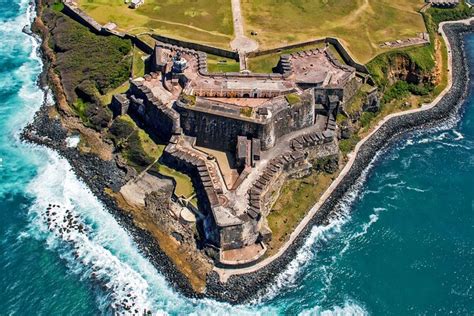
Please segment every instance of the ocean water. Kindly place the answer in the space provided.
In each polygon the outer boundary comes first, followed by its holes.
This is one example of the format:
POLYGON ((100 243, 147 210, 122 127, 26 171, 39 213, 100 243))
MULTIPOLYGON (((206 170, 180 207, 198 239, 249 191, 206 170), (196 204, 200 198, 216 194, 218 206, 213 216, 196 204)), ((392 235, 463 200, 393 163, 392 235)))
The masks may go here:
MULTIPOLYGON (((0 315, 84 315, 111 314, 111 307, 124 312, 120 307, 131 296, 135 297, 136 308, 152 310, 158 314, 235 315, 299 314, 304 315, 420 315, 474 315, 474 96, 467 100, 463 115, 437 129, 409 135, 376 157, 355 188, 341 202, 339 215, 331 220, 329 225, 314 228, 297 257, 251 305, 234 306, 209 300, 190 300, 177 293, 139 252, 133 241, 89 191, 75 176, 67 162, 52 151, 19 141, 19 132, 30 120, 43 102, 44 94, 36 85, 36 79, 41 70, 41 61, 37 55, 38 41, 20 31, 32 21, 33 13, 26 0, 0 1, 0 143, 0 315), (62 226, 69 214, 85 229, 65 232, 62 226), (48 223, 43 215, 52 204, 53 221, 48 223)), ((468 36, 466 48, 474 66, 474 36, 468 36)), ((69 144, 74 147, 75 140, 70 138, 69 144)))

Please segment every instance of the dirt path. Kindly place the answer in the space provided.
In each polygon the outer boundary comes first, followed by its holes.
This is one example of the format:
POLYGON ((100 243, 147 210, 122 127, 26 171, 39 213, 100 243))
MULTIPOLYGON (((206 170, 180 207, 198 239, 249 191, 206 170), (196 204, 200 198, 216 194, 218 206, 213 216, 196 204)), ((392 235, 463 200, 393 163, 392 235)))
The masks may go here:
POLYGON ((240 0, 232 0, 232 10, 234 30, 234 39, 230 44, 233 49, 244 55, 244 54, 258 49, 258 43, 255 41, 245 36, 244 29, 243 20, 241 10, 240 0))

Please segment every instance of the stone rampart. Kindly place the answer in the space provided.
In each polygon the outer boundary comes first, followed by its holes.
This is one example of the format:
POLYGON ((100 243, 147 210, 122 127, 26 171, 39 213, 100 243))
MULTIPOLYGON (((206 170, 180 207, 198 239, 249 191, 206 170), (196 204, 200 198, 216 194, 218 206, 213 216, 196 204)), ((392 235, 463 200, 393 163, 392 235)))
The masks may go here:
POLYGON ((295 48, 299 48, 311 45, 322 44, 320 43, 325 43, 326 39, 324 38, 320 38, 322 39, 318 39, 287 45, 265 50, 261 50, 253 52, 248 53, 247 57, 256 57, 269 54, 273 54, 278 53, 284 50, 294 49, 295 48))
POLYGON ((136 36, 120 32, 114 30, 110 30, 104 27, 83 11, 70 2, 66 1, 64 3, 64 8, 62 12, 74 20, 86 27, 94 33, 105 36, 117 36, 122 38, 131 40, 133 44, 143 51, 148 54, 152 54, 153 48, 143 41, 136 36))
POLYGON ((457 112, 461 103, 466 95, 469 79, 467 67, 462 49, 463 43, 462 38, 466 32, 473 32, 474 26, 456 25, 443 27, 451 46, 452 60, 452 87, 435 106, 428 109, 393 117, 367 139, 357 152, 356 157, 349 171, 336 186, 328 198, 324 202, 283 254, 257 271, 230 277, 225 284, 221 283, 216 273, 209 276, 207 286, 207 294, 211 297, 222 300, 241 303, 247 301, 261 294, 262 284, 271 284, 275 278, 295 257, 306 241, 314 225, 320 225, 327 224, 329 217, 334 211, 336 206, 344 196, 358 180, 363 172, 374 158, 379 150, 386 147, 396 136, 407 131, 426 125, 438 124, 446 121, 449 115, 457 112))
POLYGON ((169 140, 173 134, 178 134, 181 132, 180 125, 180 116, 175 110, 164 105, 155 97, 153 95, 150 89, 145 86, 139 81, 131 81, 130 89, 127 93, 130 100, 129 111, 138 116, 148 127, 152 129, 164 140, 169 140))
POLYGON ((251 118, 227 115, 223 115, 209 111, 200 110, 198 106, 187 106, 179 100, 176 103, 176 110, 181 114, 181 127, 186 135, 196 137, 197 143, 200 146, 224 150, 234 150, 236 145, 237 137, 243 135, 252 138, 257 138, 261 140, 262 150, 266 150, 274 146, 277 139, 288 133, 310 126, 314 123, 314 101, 312 93, 307 93, 301 95, 301 101, 290 106, 285 99, 286 105, 272 113, 270 118, 263 121, 249 119, 251 118))
POLYGON ((263 148, 269 148, 273 146, 274 142, 270 136, 273 132, 270 125, 253 122, 249 120, 242 120, 197 110, 190 107, 185 107, 178 99, 176 108, 181 116, 181 126, 185 134, 189 136, 196 137, 196 145, 215 149, 234 150, 236 145, 237 136, 243 135, 250 136, 261 139, 263 148))
POLYGON ((190 49, 207 53, 220 56, 237 60, 239 60, 239 56, 237 52, 232 51, 207 45, 195 43, 193 42, 176 39, 156 34, 150 35, 155 39, 161 42, 190 49))
POLYGON ((352 67, 353 67, 358 71, 364 73, 369 73, 368 70, 365 65, 359 63, 355 61, 355 60, 345 48, 339 40, 339 39, 331 37, 327 37, 325 42, 332 44, 341 56, 345 63, 352 67))

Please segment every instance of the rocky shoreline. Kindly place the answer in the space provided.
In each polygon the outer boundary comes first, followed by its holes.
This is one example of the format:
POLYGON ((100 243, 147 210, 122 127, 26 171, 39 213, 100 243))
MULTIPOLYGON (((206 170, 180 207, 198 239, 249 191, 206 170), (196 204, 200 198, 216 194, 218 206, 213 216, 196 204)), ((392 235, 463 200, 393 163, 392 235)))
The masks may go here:
POLYGON ((274 281, 275 277, 296 257, 297 252, 304 244, 313 226, 326 224, 341 199, 354 185, 379 151, 385 148, 403 133, 424 127, 432 126, 445 121, 447 117, 458 112, 468 92, 469 78, 469 72, 464 50, 464 35, 474 31, 474 25, 449 24, 443 27, 451 45, 452 59, 452 87, 434 107, 425 111, 421 111, 401 116, 394 117, 388 121, 380 128, 362 145, 350 170, 308 224, 282 256, 256 272, 243 275, 233 276, 224 284, 220 282, 217 273, 213 273, 208 281, 207 290, 207 295, 216 299, 228 301, 235 303, 249 300, 257 296, 262 288, 274 281))
MULTIPOLYGON (((294 259, 298 250, 303 245, 313 226, 327 223, 337 204, 344 195, 356 182, 378 151, 384 148, 391 139, 404 132, 441 121, 451 114, 457 112, 467 92, 468 78, 467 66, 463 50, 463 34, 473 31, 472 26, 455 24, 443 27, 451 43, 453 70, 453 86, 437 105, 431 109, 393 118, 388 121, 362 145, 352 167, 333 193, 321 207, 309 223, 283 255, 268 265, 254 273, 231 277, 224 285, 220 282, 217 273, 213 272, 209 275, 205 294, 195 293, 186 278, 176 268, 149 233, 135 226, 132 218, 121 210, 113 199, 105 193, 104 188, 118 188, 125 183, 125 172, 118 167, 115 161, 105 161, 92 154, 81 153, 75 148, 68 148, 65 141, 69 133, 62 126, 58 119, 50 118, 47 104, 38 111, 33 122, 23 130, 22 139, 49 147, 68 160, 78 177, 85 182, 92 192, 105 206, 121 225, 127 229, 138 245, 141 251, 167 279, 170 284, 186 296, 196 298, 208 297, 227 302, 236 303, 246 302, 256 297, 266 286, 274 281, 276 276, 294 259)), ((39 86, 45 86, 45 74, 47 70, 47 61, 44 61, 45 69, 39 79, 39 86)))

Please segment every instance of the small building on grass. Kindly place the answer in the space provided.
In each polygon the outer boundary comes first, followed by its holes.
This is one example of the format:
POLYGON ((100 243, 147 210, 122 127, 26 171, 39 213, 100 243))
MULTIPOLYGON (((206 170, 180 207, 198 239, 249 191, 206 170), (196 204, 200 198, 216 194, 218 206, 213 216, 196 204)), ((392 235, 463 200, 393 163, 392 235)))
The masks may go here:
POLYGON ((139 7, 144 4, 144 0, 131 0, 129 6, 130 8, 135 9, 139 7))

